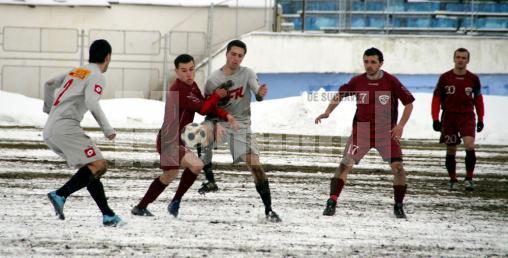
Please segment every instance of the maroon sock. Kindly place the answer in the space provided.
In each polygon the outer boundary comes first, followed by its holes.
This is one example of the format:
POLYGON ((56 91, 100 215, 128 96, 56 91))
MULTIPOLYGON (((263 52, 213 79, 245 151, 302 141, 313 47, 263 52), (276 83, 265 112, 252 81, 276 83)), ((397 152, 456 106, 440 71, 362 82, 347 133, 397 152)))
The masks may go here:
POLYGON ((447 170, 451 181, 453 181, 457 180, 456 175, 456 164, 455 155, 446 155, 446 159, 445 164, 447 170))
POLYGON ((466 177, 469 178, 473 179, 473 174, 476 162, 476 158, 475 151, 474 149, 472 150, 466 150, 465 164, 466 166, 466 177))
POLYGON ((185 169, 183 173, 182 174, 177 190, 173 198, 173 200, 180 200, 187 191, 193 184, 195 181, 197 177, 197 175, 192 172, 188 169, 185 169))
POLYGON ((394 191, 394 198, 396 203, 402 203, 406 192, 407 186, 408 185, 393 185, 394 191))
POLYGON ((331 180, 330 185, 330 198, 336 202, 345 184, 345 183, 342 179, 333 177, 331 180))
POLYGON ((151 203, 155 200, 156 200, 158 196, 162 193, 167 186, 168 185, 165 185, 161 182, 159 177, 158 177, 153 180, 153 181, 149 187, 143 198, 141 200, 137 206, 140 208, 145 208, 151 203))

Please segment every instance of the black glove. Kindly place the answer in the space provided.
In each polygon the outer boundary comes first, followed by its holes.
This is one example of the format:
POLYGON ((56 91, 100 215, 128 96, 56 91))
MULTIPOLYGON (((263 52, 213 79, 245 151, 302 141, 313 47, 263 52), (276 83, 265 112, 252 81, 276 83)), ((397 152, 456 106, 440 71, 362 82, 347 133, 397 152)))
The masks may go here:
POLYGON ((442 128, 442 123, 438 120, 434 120, 433 123, 433 129, 436 131, 440 132, 442 128))
POLYGON ((478 121, 477 124, 477 132, 481 132, 483 130, 484 126, 484 125, 483 121, 478 121))

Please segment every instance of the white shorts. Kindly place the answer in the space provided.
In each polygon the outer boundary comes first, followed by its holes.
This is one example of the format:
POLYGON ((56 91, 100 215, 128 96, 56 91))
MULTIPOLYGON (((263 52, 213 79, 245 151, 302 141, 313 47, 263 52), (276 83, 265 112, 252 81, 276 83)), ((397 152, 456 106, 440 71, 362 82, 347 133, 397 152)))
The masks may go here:
POLYGON ((66 160, 69 166, 77 169, 95 161, 104 159, 99 149, 86 134, 71 134, 67 135, 54 135, 48 138, 44 139, 49 148, 53 150, 57 154, 66 160))
MULTIPOLYGON (((242 126, 234 133, 227 122, 220 122, 222 126, 227 129, 227 133, 220 143, 216 143, 216 145, 220 145, 226 143, 229 145, 230 152, 232 156, 233 163, 237 163, 243 161, 242 156, 246 154, 250 154, 259 155, 259 150, 257 142, 255 137, 251 131, 250 126, 242 126)), ((210 145, 202 149, 202 153, 201 158, 204 164, 209 164, 212 160, 212 150, 215 145, 210 145)))

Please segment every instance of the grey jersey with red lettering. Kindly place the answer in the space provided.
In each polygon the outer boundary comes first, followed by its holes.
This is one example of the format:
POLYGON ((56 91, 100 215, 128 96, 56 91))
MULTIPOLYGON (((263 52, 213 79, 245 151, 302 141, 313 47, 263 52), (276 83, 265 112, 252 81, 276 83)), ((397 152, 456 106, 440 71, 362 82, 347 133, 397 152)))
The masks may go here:
POLYGON ((229 80, 233 81, 234 85, 229 90, 229 100, 225 103, 220 103, 219 106, 235 117, 236 120, 240 123, 250 125, 251 114, 250 105, 252 94, 256 95, 260 87, 258 82, 256 73, 251 69, 246 67, 240 66, 235 72, 234 74, 228 76, 224 75, 223 68, 216 70, 209 77, 205 86, 205 94, 210 95, 222 84, 229 80))
POLYGON ((101 128, 105 136, 113 135, 115 131, 108 121, 99 103, 99 100, 106 84, 105 79, 98 65, 92 63, 85 66, 74 69, 68 73, 56 77, 46 82, 44 88, 44 103, 43 112, 50 114, 44 128, 44 138, 48 138, 54 135, 70 134, 77 133, 84 133, 79 124, 83 119, 85 113, 89 110, 101 128))

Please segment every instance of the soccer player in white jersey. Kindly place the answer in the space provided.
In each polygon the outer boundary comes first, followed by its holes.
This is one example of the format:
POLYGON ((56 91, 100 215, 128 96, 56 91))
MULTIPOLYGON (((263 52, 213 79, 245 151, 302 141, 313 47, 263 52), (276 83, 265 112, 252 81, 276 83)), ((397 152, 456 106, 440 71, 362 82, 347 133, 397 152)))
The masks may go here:
POLYGON ((50 114, 43 130, 44 140, 50 149, 67 161, 68 165, 78 170, 64 185, 55 191, 48 193, 49 198, 59 219, 64 220, 63 207, 68 196, 85 187, 95 201, 102 213, 104 226, 118 226, 124 223, 119 216, 114 213, 108 205, 103 185, 99 178, 107 171, 107 163, 96 144, 86 135, 80 125, 85 113, 89 110, 100 126, 106 138, 112 141, 117 134, 108 121, 99 103, 100 98, 104 89, 106 82, 102 73, 106 72, 111 59, 111 45, 103 39, 92 42, 89 51, 89 64, 85 66, 76 68, 67 73, 47 81, 44 88, 44 103, 43 112, 50 114))
MULTIPOLYGON (((251 93, 255 95, 257 100, 261 101, 266 94, 268 89, 266 85, 259 85, 255 72, 249 68, 240 65, 247 51, 245 43, 239 40, 233 40, 227 44, 226 60, 226 64, 221 68, 213 72, 209 77, 206 83, 205 90, 205 95, 210 95, 218 88, 224 87, 228 89, 228 98, 219 102, 219 107, 225 110, 236 118, 240 125, 239 129, 235 133, 231 128, 229 124, 222 121, 217 122, 217 128, 223 128, 218 130, 219 134, 224 129, 224 135, 217 138, 222 138, 222 142, 228 142, 234 163, 244 161, 250 169, 254 178, 256 188, 264 204, 266 217, 271 221, 277 222, 281 221, 278 215, 272 211, 271 202, 271 196, 268 179, 263 169, 259 159, 259 153, 257 143, 251 131, 251 109, 250 111, 251 93)), ((212 151, 213 146, 208 146, 198 151, 205 164, 204 170, 207 180, 198 191, 203 194, 218 189, 211 169, 212 151)), ((207 116, 207 119, 215 120, 212 118, 207 116)))

